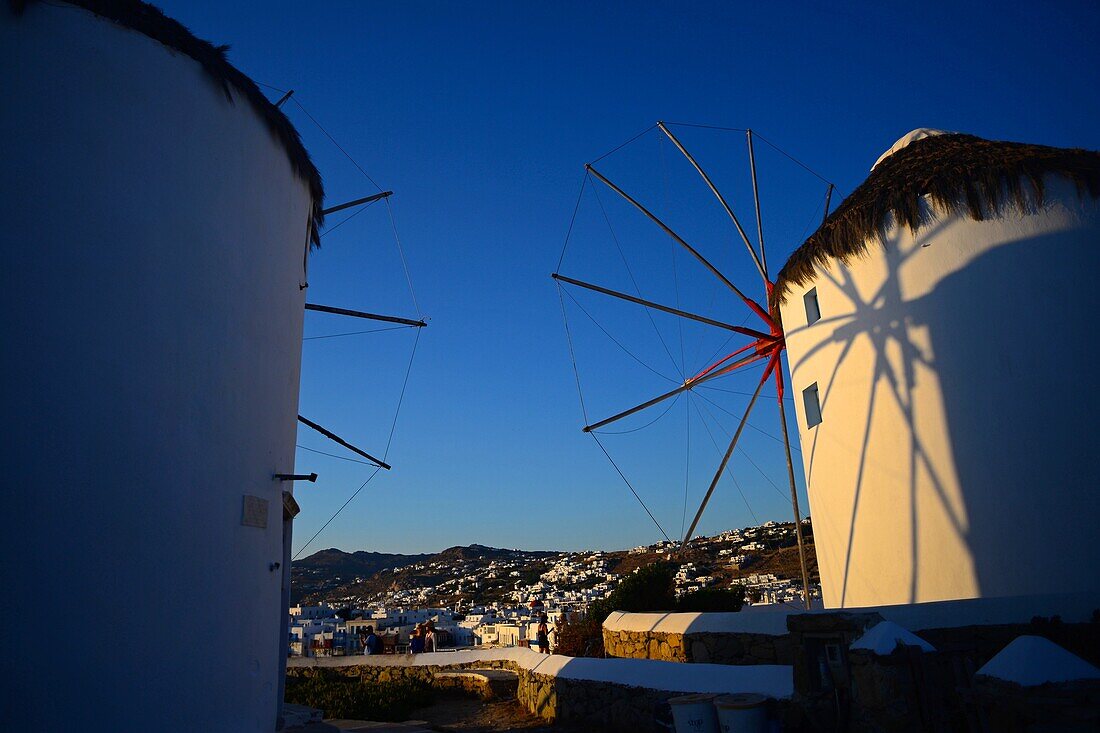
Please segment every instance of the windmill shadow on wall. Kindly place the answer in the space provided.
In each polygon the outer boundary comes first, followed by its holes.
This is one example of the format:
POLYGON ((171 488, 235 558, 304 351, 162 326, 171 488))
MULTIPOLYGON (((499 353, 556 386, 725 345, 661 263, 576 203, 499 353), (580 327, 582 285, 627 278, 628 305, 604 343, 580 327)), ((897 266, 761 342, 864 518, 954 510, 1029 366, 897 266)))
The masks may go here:
MULTIPOLYGON (((1078 231, 1019 237, 986 247, 957 247, 974 223, 947 218, 914 234, 893 232, 883 244, 872 244, 873 256, 829 267, 816 282, 823 318, 812 329, 825 328, 810 348, 792 353, 792 372, 799 387, 808 380, 800 371, 825 377, 820 383, 823 423, 839 418, 848 430, 803 429, 807 479, 815 506, 815 533, 831 532, 839 552, 819 560, 831 564, 839 606, 867 605, 869 598, 901 602, 1016 594, 1024 574, 1027 586, 1054 593, 1076 587, 1074 562, 1050 566, 1050 550, 1064 557, 1091 558, 1086 532, 1067 531, 1075 516, 1096 511, 1097 501, 1082 506, 1080 494, 1059 488, 1096 482, 1097 470, 1072 443, 1072 435, 1084 435, 1097 406, 1095 396, 1064 367, 1089 363, 1090 347, 1081 336, 1091 314, 1100 313, 1100 300, 1085 279, 1090 268, 1081 266, 1078 231), (1067 292, 1089 294, 1060 318, 1052 318, 1052 300, 1067 292), (838 507, 830 515, 846 519, 828 527, 820 503, 838 507)), ((789 329, 790 342, 808 338, 808 327, 789 329)))

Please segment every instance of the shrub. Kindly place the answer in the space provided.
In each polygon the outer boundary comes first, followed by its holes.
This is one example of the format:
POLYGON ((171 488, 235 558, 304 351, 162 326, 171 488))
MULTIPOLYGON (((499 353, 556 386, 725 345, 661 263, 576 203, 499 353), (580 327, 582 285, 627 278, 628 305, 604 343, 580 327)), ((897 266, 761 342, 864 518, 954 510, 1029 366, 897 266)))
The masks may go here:
POLYGON ((591 604, 586 615, 574 614, 564 616, 557 622, 553 653, 576 657, 604 657, 604 651, 602 633, 602 624, 609 612, 604 605, 605 601, 598 601, 591 604))
POLYGON ((678 610, 684 612, 733 612, 740 611, 744 603, 745 593, 743 587, 733 587, 728 589, 706 588, 683 595, 678 602, 678 610))
POLYGON ((631 612, 650 612, 671 611, 676 608, 675 586, 674 579, 675 573, 672 565, 664 562, 656 562, 641 568, 636 572, 625 576, 611 595, 609 599, 612 610, 631 612))
POLYGON ((342 718, 384 721, 395 721, 406 720, 412 710, 429 705, 432 699, 430 686, 423 681, 403 680, 381 683, 364 682, 360 680, 317 676, 287 676, 285 701, 323 710, 326 718, 342 718))

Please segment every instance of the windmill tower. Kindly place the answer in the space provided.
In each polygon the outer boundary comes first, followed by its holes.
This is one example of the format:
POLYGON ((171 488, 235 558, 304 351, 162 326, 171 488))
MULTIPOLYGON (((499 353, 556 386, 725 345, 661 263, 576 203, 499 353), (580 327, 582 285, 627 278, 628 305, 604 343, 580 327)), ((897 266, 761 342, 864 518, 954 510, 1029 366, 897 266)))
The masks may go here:
POLYGON ((72 725, 74 710, 93 728, 140 730, 272 731, 277 726, 286 653, 284 597, 289 583, 289 482, 294 453, 305 291, 305 259, 323 215, 321 179, 288 119, 214 47, 144 2, 0 3, 0 65, 6 101, 0 108, 4 161, 0 189, 5 205, 3 251, 8 270, 3 391, 6 408, 14 418, 6 433, 9 528, 2 535, 9 611, 34 620, 33 629, 13 635, 5 654, 21 668, 9 677, 9 695, 21 703, 0 713, 4 729, 60 730, 72 725))
POLYGON ((825 604, 842 607, 1100 589, 1095 567, 1100 560, 1094 529, 1100 471, 1087 445, 1100 403, 1091 383, 1092 334, 1100 303, 1092 278, 1100 256, 1100 153, 985 140, 973 136, 918 129, 901 139, 878 161, 869 176, 792 256, 777 276, 772 298, 782 315, 825 604))

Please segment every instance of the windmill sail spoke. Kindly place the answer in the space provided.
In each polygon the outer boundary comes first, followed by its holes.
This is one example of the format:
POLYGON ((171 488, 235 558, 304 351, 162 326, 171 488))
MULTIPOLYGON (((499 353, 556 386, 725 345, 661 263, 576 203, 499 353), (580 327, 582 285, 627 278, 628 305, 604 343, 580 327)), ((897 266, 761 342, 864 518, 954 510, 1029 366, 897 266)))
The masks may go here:
POLYGON ((624 293, 554 273, 551 277, 556 280, 638 304, 684 318, 700 322, 759 339, 767 339, 772 338, 769 334, 739 326, 726 323, 660 304, 624 293))
POLYGON ((415 320, 401 317, 375 314, 371 313, 335 307, 316 304, 306 303, 304 307, 309 310, 365 319, 402 324, 422 328, 427 326, 426 322, 422 320, 415 320))
POLYGON ((776 352, 769 360, 768 366, 757 385, 745 411, 704 497, 681 543, 681 547, 685 546, 690 540, 735 449, 749 417, 764 384, 777 364, 780 352, 776 352))
POLYGON ((585 166, 589 172, 636 208, 691 254, 725 285, 741 298, 766 324, 772 325, 769 315, 763 308, 750 298, 727 278, 711 263, 660 219, 627 193, 605 177, 589 164, 585 166))
POLYGON ((751 176, 758 233, 761 260, 765 275, 764 275, 767 280, 767 264, 762 225, 759 194, 756 171, 753 141, 753 134, 751 129, 746 131, 751 176))
POLYGON ((380 193, 347 202, 322 210, 321 214, 326 215, 340 211, 349 208, 370 203, 390 196, 394 193, 391 191, 385 191, 380 193))
POLYGON ((355 446, 323 427, 300 415, 298 415, 298 421, 316 431, 327 438, 363 457, 372 462, 380 468, 390 470, 391 466, 384 461, 374 457, 361 449, 355 446))
POLYGON ((584 427, 583 432, 590 432, 606 425, 642 411, 694 387, 727 374, 741 367, 767 357, 769 354, 757 352, 749 355, 719 370, 688 380, 682 385, 672 390, 596 423, 584 427))
POLYGON ((680 151, 696 170, 721 204, 732 221, 749 252, 755 266, 766 282, 767 276, 764 268, 741 224, 725 199, 710 178, 694 158, 663 122, 658 122, 658 126, 680 151))

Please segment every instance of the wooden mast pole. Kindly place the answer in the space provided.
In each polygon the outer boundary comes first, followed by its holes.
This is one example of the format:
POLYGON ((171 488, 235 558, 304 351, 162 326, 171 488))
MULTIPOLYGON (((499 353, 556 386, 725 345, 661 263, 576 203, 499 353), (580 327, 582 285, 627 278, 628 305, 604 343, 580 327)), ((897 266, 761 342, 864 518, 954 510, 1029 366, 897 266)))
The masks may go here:
POLYGON ((733 325, 660 304, 607 288, 571 278, 554 272, 551 276, 554 279, 614 297, 619 298, 661 311, 759 339, 774 340, 773 336, 755 330, 733 325))
POLYGON ((746 424, 749 416, 764 384, 770 375, 770 371, 774 368, 779 352, 771 357, 765 372, 754 391, 753 395, 724 455, 699 508, 681 543, 682 549, 690 540, 720 479, 724 472, 746 424))
POLYGON ((734 224, 760 274, 767 281, 767 276, 765 270, 742 226, 729 205, 710 178, 694 158, 663 122, 657 122, 658 126, 680 151, 696 170, 719 201, 734 224))

